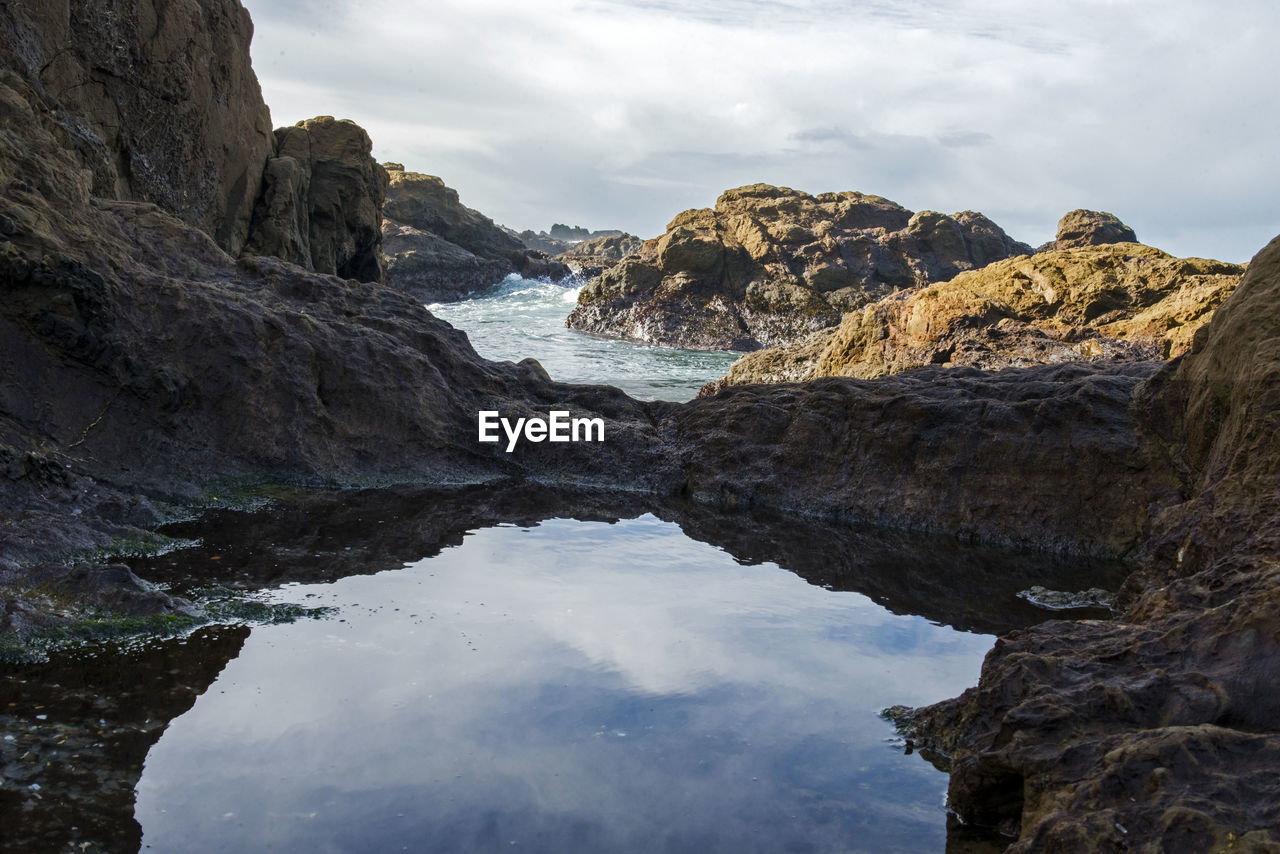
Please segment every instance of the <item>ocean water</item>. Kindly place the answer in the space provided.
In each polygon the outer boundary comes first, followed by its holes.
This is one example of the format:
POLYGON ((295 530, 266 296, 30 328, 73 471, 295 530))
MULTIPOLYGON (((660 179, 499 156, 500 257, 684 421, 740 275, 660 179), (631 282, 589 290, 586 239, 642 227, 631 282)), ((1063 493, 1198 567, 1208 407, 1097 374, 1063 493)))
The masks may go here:
POLYGON ((572 280, 562 283, 524 279, 514 274, 489 291, 461 302, 428 304, 434 314, 466 332, 477 352, 488 359, 518 361, 529 356, 538 360, 554 380, 577 383, 600 383, 618 386, 636 399, 685 401, 693 398, 704 383, 723 375, 740 354, 723 351, 694 351, 650 346, 585 334, 565 327, 563 323, 576 304, 580 286, 572 280))

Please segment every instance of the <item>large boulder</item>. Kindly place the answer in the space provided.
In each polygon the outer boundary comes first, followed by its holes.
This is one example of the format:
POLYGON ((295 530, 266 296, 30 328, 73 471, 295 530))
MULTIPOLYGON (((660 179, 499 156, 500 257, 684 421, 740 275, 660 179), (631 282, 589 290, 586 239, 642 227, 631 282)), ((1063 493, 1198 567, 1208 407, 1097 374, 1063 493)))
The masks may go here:
POLYGON ((387 163, 390 183, 383 213, 384 250, 389 283, 426 302, 452 300, 500 281, 513 272, 528 278, 563 278, 571 272, 565 265, 536 250, 530 249, 486 216, 462 204, 457 193, 438 177, 405 170, 401 164, 387 163))
POLYGON ((585 331, 664 345, 706 349, 752 350, 791 342, 839 322, 841 315, 900 289, 946 280, 958 273, 1032 250, 1013 240, 985 216, 969 211, 950 216, 930 211, 914 213, 884 198, 854 192, 811 194, 758 183, 724 192, 713 209, 689 210, 674 218, 665 232, 585 286, 567 325, 585 331))
POLYGON ((725 379, 708 387, 708 392, 725 385, 803 380, 824 376, 876 377, 930 364, 993 369, 1070 361, 1171 359, 1189 350, 1193 337, 1237 285, 1243 266, 1196 258, 1179 259, 1146 245, 1128 243, 1049 251, 996 262, 981 269, 961 273, 949 281, 891 295, 846 316, 837 328, 821 331, 796 344, 748 354, 735 363, 725 379))
POLYGON ((274 155, 267 161, 263 191, 257 203, 246 251, 282 258, 309 270, 367 282, 382 281, 385 272, 382 251, 382 209, 389 181, 386 170, 371 157, 372 143, 366 132, 354 122, 321 116, 275 131, 274 155))
POLYGON ((1040 246, 1036 251, 1041 252, 1090 246, 1138 242, 1135 232, 1112 213, 1082 209, 1076 209, 1065 214, 1059 221, 1055 240, 1040 246))
POLYGON ((615 266, 624 259, 637 254, 642 250, 644 243, 639 237, 625 233, 620 233, 587 239, 571 245, 556 257, 568 266, 575 274, 584 279, 592 279, 615 266))
POLYGON ((250 63, 251 20, 238 0, 50 0, 38 3, 8 3, 0 7, 0 62, 20 79, 48 134, 90 177, 90 189, 98 198, 153 202, 213 237, 224 250, 237 255, 247 239, 253 207, 273 144, 269 114, 250 63))

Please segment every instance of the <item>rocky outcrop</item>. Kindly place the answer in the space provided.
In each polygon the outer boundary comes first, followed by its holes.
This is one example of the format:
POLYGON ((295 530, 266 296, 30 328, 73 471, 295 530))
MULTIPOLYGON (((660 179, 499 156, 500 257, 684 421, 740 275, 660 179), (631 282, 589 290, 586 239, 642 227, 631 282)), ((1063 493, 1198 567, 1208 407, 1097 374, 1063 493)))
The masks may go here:
POLYGON ((1280 706, 1271 687, 1280 676, 1280 447, 1275 421, 1280 405, 1280 241, 1279 237, 1253 260, 1237 291, 1182 359, 1165 367, 1138 391, 1135 409, 1179 471, 1184 499, 1154 514, 1142 570, 1127 583, 1128 610, 1115 622, 1052 622, 1002 638, 987 658, 979 685, 954 700, 907 715, 908 728, 951 774, 949 801, 967 820, 1002 827, 1018 840, 1009 850, 1152 851, 1273 850, 1280 842, 1280 789, 1269 769, 1280 759, 1280 706))
POLYGON ((1065 214, 1059 221, 1055 240, 1037 247, 1037 252, 1042 252, 1119 243, 1138 243, 1137 237, 1132 229, 1112 213, 1080 209, 1076 209, 1065 214))
POLYGON ((88 171, 88 189, 99 198, 153 202, 213 237, 223 249, 237 255, 248 236, 254 202, 272 146, 270 118, 250 63, 251 20, 238 0, 193 0, 181 4, 162 0, 53 0, 37 3, 7 3, 0 10, 0 62, 11 76, 5 86, 40 114, 46 133, 76 166, 88 171))
POLYGON ((706 349, 752 350, 791 342, 839 322, 840 315, 900 289, 946 280, 960 272, 1032 250, 1013 240, 985 216, 969 211, 950 216, 930 211, 912 212, 882 197, 853 192, 812 195, 787 188, 758 184, 724 192, 713 209, 689 210, 673 219, 663 236, 646 242, 638 255, 627 259, 585 286, 567 325, 580 330, 664 345, 706 349))
POLYGON ((569 268, 539 251, 531 250, 479 212, 462 205, 456 192, 437 177, 404 170, 402 164, 385 164, 391 180, 384 209, 383 234, 388 283, 426 302, 452 300, 494 284, 513 272, 529 278, 549 277, 557 280, 569 275, 569 268))
POLYGON ((639 253, 645 244, 641 239, 629 234, 621 233, 585 240, 573 245, 557 257, 581 278, 591 279, 614 267, 624 259, 639 253))
POLYGON ((598 240, 608 237, 624 236, 624 232, 617 230, 590 230, 580 226, 571 227, 564 224, 555 223, 549 231, 535 232, 529 228, 518 233, 509 229, 504 229, 510 234, 518 239, 528 248, 542 251, 554 257, 572 251, 580 244, 598 240))
POLYGON ((839 327, 816 334, 797 344, 750 353, 734 364, 725 379, 709 386, 707 394, 725 385, 803 380, 824 376, 876 377, 930 364, 990 369, 1072 361, 1168 359, 1188 351, 1193 337, 1237 286, 1242 266, 1197 258, 1179 259, 1141 244, 1126 243, 1051 251, 995 262, 979 270, 964 272, 948 282, 902 291, 845 316, 839 327))
POLYGON ((388 186, 387 172, 371 157, 372 143, 366 132, 353 122, 321 116, 275 131, 274 155, 267 161, 262 192, 255 207, 253 224, 246 252, 281 258, 306 269, 364 282, 382 281, 385 272, 382 251, 382 209, 388 186))

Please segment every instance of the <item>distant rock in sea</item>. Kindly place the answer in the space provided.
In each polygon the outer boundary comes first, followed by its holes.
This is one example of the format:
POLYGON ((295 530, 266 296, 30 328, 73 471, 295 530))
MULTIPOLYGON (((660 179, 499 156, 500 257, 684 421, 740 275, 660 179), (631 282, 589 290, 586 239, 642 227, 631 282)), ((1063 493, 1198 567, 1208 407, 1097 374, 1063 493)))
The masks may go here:
POLYGON ((646 242, 640 252, 606 271, 584 288, 567 324, 580 330, 661 345, 693 348, 750 350, 794 342, 815 331, 838 324, 842 315, 897 290, 950 279, 958 273, 1031 251, 979 212, 966 211, 950 216, 931 211, 913 212, 887 199, 854 191, 816 195, 757 183, 724 192, 713 209, 688 210, 674 218, 662 236, 646 242))

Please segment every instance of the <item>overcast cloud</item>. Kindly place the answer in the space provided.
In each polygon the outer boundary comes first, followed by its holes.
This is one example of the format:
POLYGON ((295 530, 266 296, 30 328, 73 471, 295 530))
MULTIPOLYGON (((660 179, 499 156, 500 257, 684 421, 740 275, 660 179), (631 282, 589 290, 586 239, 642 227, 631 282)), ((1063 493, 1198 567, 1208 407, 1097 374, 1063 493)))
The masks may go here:
POLYGON ((856 190, 883 195, 913 209, 980 210, 1032 245, 1052 238, 1058 216, 1076 206, 1113 211, 1133 227, 1141 240, 1175 253, 1245 261, 1280 230, 1279 16, 1269 0, 1214 5, 1196 0, 1074 0, 1048 5, 1002 0, 832 2, 828 0, 334 0, 244 0, 255 20, 254 64, 277 126, 324 113, 355 120, 370 132, 377 157, 442 177, 469 205, 514 228, 547 229, 555 221, 654 236, 682 209, 711 206, 723 189, 760 181, 811 191, 856 190))

